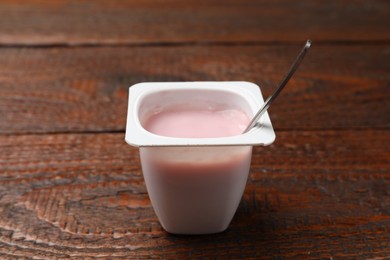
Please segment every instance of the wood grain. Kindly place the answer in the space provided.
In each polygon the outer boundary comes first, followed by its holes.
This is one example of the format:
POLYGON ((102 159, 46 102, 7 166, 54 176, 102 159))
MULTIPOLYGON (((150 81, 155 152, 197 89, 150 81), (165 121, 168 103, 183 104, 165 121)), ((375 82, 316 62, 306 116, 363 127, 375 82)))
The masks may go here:
MULTIPOLYGON (((260 85, 265 96, 269 95, 280 80, 294 58, 301 45, 285 46, 218 46, 147 47, 45 48, 0 48, 0 133, 94 132, 105 131, 124 131, 126 118, 128 87, 133 84, 146 81, 193 81, 244 80, 254 82, 260 85)), ((296 129, 316 130, 327 129, 383 129, 390 127, 390 94, 388 90, 390 85, 390 47, 386 45, 368 45, 362 46, 340 45, 314 45, 308 56, 281 96, 269 110, 276 130, 296 129)))
POLYGON ((295 2, 287 0, 271 0, 219 1, 215 0, 204 2, 195 0, 141 1, 104 0, 100 1, 74 1, 64 0, 48 1, 36 0, 32 1, 14 0, 0 1, 0 44, 35 45, 70 44, 133 44, 223 42, 298 42, 311 38, 316 42, 371 41, 390 41, 390 34, 388 26, 390 22, 389 14, 390 8, 389 2, 384 0, 367 1, 355 0, 325 1, 320 0, 295 2))
POLYGON ((299 132, 278 131, 276 143, 269 147, 255 147, 250 177, 239 209, 229 229, 218 235, 189 237, 169 235, 162 230, 151 208, 144 184, 139 163, 138 150, 123 143, 123 134, 73 134, 0 136, 0 257, 7 258, 18 256, 42 258, 66 258, 81 259, 90 257, 127 259, 132 258, 171 258, 206 257, 256 258, 273 259, 282 257, 311 259, 328 258, 338 259, 343 258, 384 259, 390 254, 390 202, 389 189, 390 183, 389 150, 390 135, 384 130, 303 131, 299 132))
POLYGON ((2 0, 0 8, 0 259, 182 259, 195 258, 216 259, 369 259, 382 260, 390 258, 390 62, 390 2, 385 0, 296 1, 284 0, 200 1, 157 0, 101 0, 95 1, 77 0, 2 0), (259 84, 265 97, 270 94, 307 38, 315 41, 302 66, 270 110, 271 118, 277 134, 276 142, 268 147, 255 147, 247 186, 237 212, 228 230, 220 234, 204 236, 174 236, 163 231, 152 209, 142 175, 137 149, 126 145, 124 140, 128 87, 134 83, 156 81, 250 81, 259 84))

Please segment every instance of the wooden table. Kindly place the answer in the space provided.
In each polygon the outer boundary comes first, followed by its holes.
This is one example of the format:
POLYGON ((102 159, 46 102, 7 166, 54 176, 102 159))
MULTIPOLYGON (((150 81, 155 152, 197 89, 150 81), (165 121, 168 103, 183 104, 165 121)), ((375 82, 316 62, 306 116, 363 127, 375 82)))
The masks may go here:
POLYGON ((337 1, 292 1, 288 0, 202 1, 197 0, 137 1, 35 1, 7 0, 0 2, 0 259, 88 259, 93 257, 105 259, 163 258, 170 259, 198 258, 294 259, 389 259, 390 250, 390 1, 341 0, 337 1), (258 83, 266 96, 270 94, 307 38, 311 38, 314 43, 305 61, 286 89, 269 111, 278 137, 271 147, 255 147, 250 175, 242 201, 229 229, 221 234, 202 236, 174 236, 163 231, 151 207, 140 168, 138 150, 124 143, 128 87, 134 83, 148 81, 204 81, 243 80, 258 83))

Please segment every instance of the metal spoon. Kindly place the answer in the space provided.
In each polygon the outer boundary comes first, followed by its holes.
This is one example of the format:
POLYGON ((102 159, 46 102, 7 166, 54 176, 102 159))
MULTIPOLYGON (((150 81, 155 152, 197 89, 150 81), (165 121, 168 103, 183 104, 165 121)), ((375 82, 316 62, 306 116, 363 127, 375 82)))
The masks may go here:
POLYGON ((311 44, 311 40, 307 40, 307 41, 303 48, 297 57, 282 81, 279 84, 274 93, 270 96, 268 98, 264 103, 263 105, 250 122, 246 129, 245 129, 243 133, 246 133, 256 125, 258 121, 261 117, 267 110, 271 104, 276 98, 280 93, 293 75, 299 66, 303 59, 308 49, 310 48, 311 44))

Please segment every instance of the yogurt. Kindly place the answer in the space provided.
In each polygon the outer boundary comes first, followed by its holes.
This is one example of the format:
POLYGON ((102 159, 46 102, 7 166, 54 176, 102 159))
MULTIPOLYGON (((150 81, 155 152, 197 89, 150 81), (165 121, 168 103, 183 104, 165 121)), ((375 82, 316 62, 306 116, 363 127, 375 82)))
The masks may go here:
POLYGON ((228 227, 237 209, 243 193, 249 172, 253 145, 267 145, 273 142, 275 135, 267 112, 261 118, 261 127, 255 127, 247 133, 242 134, 253 115, 263 103, 259 87, 250 82, 168 82, 166 83, 140 83, 130 88, 128 114, 125 140, 131 145, 139 147, 142 170, 149 196, 154 210, 163 228, 168 232, 178 234, 207 234, 221 232, 228 227))
MULTIPOLYGON (((238 149, 234 147, 200 147, 196 148, 141 148, 141 155, 144 159, 142 164, 145 180, 152 188, 148 189, 155 210, 164 228, 173 233, 198 234, 213 233, 223 231, 228 226, 239 203, 249 170, 251 154, 251 147, 242 147, 238 149), (224 203, 227 199, 231 203, 224 203)), ((152 115, 144 124, 145 129, 155 134, 172 137, 183 138, 199 138, 222 137, 238 135, 244 131, 250 120, 244 112, 238 109, 226 109, 222 110, 195 108, 183 108, 179 110, 170 109, 152 115)))
POLYGON ((237 109, 224 109, 224 110, 184 108, 180 110, 170 110, 157 113, 150 117, 144 124, 145 129, 153 133, 163 136, 186 138, 190 138, 221 137, 232 136, 240 134, 244 131, 250 120, 246 114, 242 111, 237 109))

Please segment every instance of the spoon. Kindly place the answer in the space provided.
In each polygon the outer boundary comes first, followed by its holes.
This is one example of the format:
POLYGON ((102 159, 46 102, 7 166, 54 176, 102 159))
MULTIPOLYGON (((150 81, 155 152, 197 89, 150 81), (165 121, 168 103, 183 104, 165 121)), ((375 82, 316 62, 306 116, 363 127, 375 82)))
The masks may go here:
POLYGON ((271 104, 277 97, 286 85, 297 69, 302 61, 308 49, 310 48, 311 44, 311 40, 307 40, 303 48, 297 57, 287 73, 274 92, 264 103, 263 105, 255 115, 247 127, 242 134, 246 133, 256 125, 258 121, 261 117, 267 110, 271 104))

